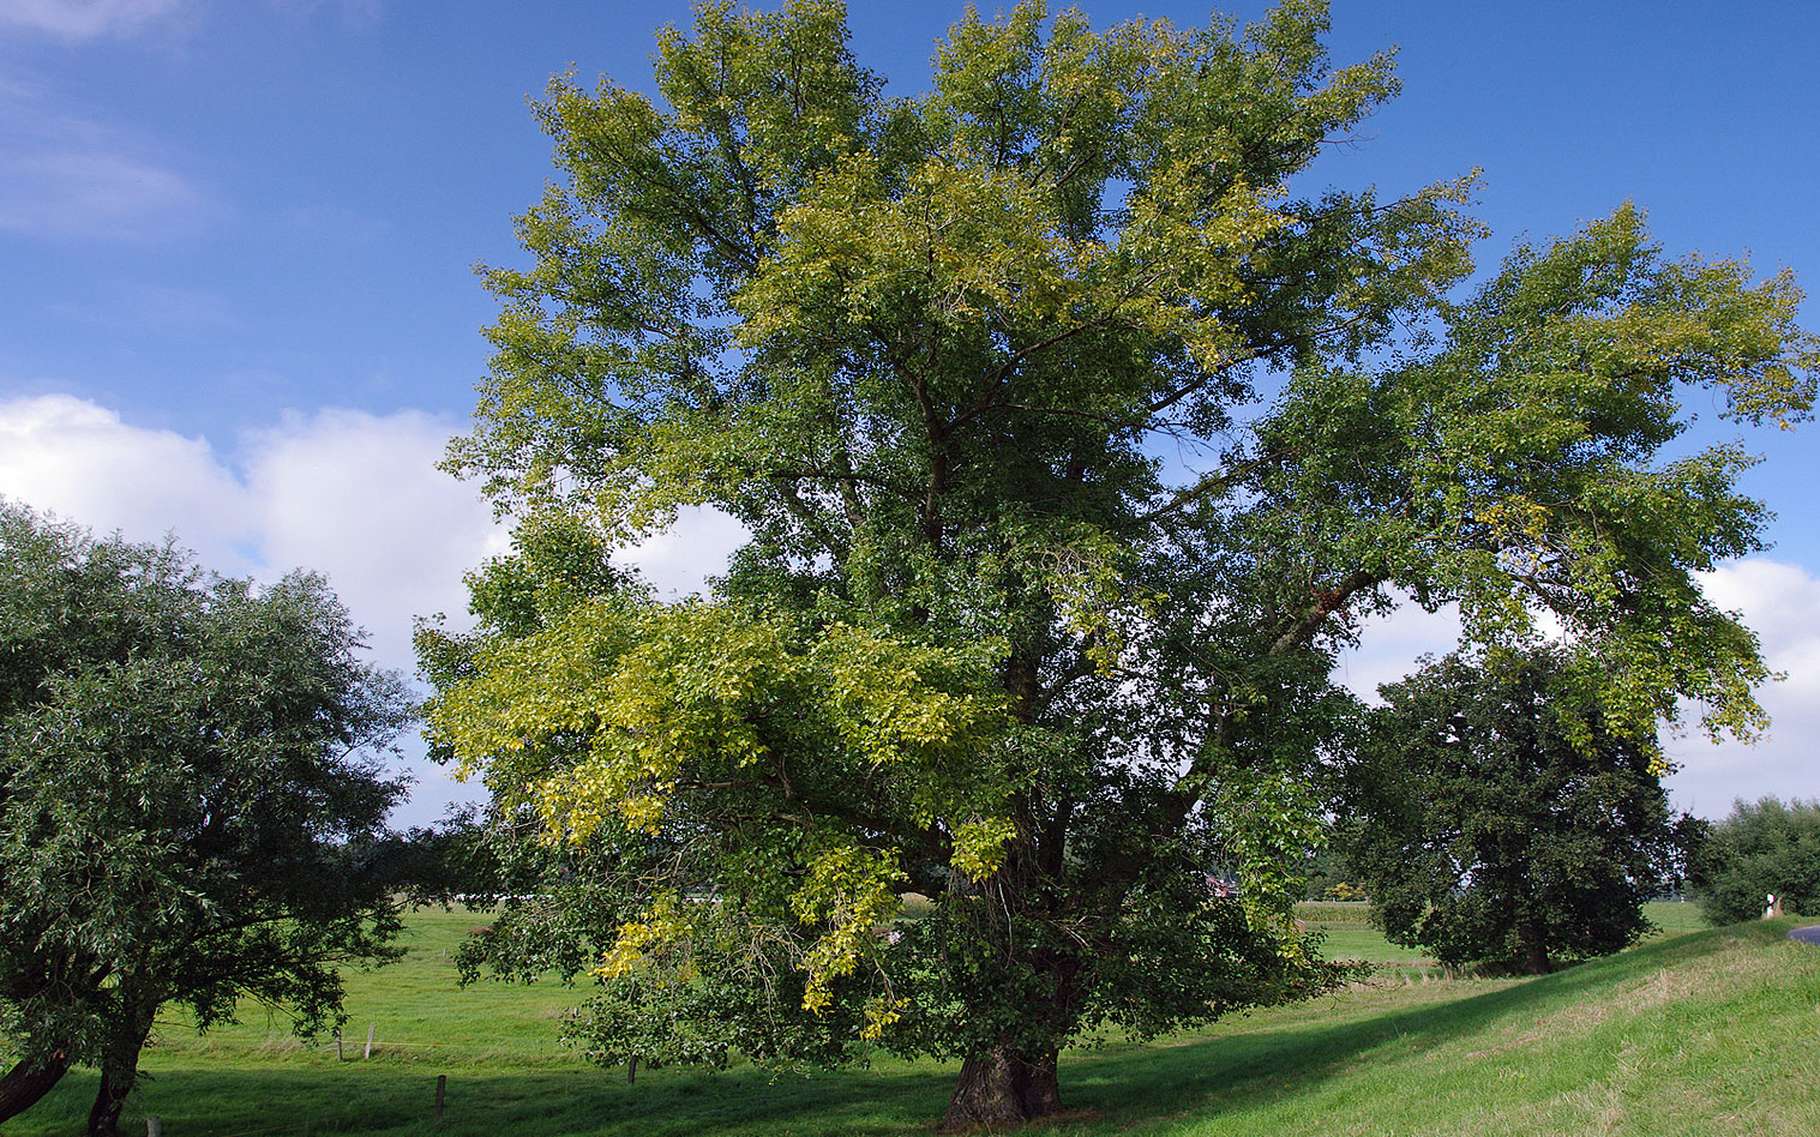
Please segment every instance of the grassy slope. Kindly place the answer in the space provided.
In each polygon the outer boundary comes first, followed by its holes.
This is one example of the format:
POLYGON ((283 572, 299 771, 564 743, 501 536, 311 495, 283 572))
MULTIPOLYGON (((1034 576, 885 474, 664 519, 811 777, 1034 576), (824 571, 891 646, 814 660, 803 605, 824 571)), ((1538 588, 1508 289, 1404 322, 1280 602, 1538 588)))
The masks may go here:
MULTIPOLYGON (((1244 1016, 1151 1046, 1115 1045, 1065 1058, 1062 1087, 1068 1106, 1085 1112, 1048 1132, 1086 1135, 1393 1134, 1760 1134, 1820 1132, 1820 1097, 1806 1091, 1820 1076, 1820 951, 1788 942, 1786 921, 1659 937, 1633 951, 1534 981, 1387 982, 1310 1004, 1244 1016)), ((953 1067, 884 1061, 871 1071, 771 1079, 747 1068, 715 1076, 665 1069, 626 1087, 621 1074, 580 1067, 551 1042, 555 1016, 576 994, 556 987, 452 989, 447 951, 476 917, 426 912, 413 921, 413 956, 398 967, 352 979, 350 1053, 357 1053, 368 1021, 379 1022, 379 1049, 372 1061, 335 1064, 332 1050, 301 1049, 261 1016, 200 1040, 173 1021, 147 1064, 155 1078, 128 1118, 131 1132, 142 1109, 164 1116, 166 1132, 223 1136, 262 1133, 425 1133, 435 1074, 450 1075, 448 1134, 641 1135, 924 1134, 943 1103, 953 1067)), ((6 1131, 18 1135, 72 1132, 93 1091, 93 1075, 80 1075, 6 1131)))

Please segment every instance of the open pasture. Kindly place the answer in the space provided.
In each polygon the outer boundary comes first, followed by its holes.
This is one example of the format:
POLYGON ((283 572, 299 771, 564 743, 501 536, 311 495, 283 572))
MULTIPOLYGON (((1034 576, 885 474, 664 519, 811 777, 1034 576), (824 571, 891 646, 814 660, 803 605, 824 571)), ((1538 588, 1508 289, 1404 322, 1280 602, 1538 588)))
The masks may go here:
MULTIPOLYGON (((1316 1002, 1233 1017, 1208 1029, 1140 1045, 1114 1040, 1064 1057, 1065 1118, 1030 1132, 1089 1135, 1353 1134, 1809 1133, 1820 1127, 1820 1100, 1790 1091, 1820 1076, 1811 1028, 1820 997, 1820 952, 1785 940, 1792 920, 1705 930, 1686 906, 1658 906, 1651 915, 1665 931, 1631 951, 1534 980, 1414 981, 1393 966, 1407 960, 1364 924, 1329 918, 1329 949, 1393 965, 1380 980, 1316 1002)), ((557 985, 456 987, 450 951, 482 915, 423 910, 409 922, 410 956, 394 967, 350 977, 348 1038, 339 1064, 331 1042, 305 1047, 289 1037, 284 1023, 252 1010, 236 1025, 199 1038, 178 1021, 163 1023, 147 1062, 152 1078, 126 1120, 128 1131, 142 1131, 144 1112, 159 1114, 167 1134, 248 1137, 258 1134, 399 1134, 651 1135, 907 1137, 927 1132, 951 1088, 953 1066, 882 1058, 869 1069, 804 1075, 739 1068, 718 1074, 672 1069, 644 1072, 628 1087, 623 1072, 589 1067, 555 1044, 557 1018, 580 993, 557 985), (447 1112, 440 1126, 430 1118, 438 1074, 448 1076, 447 1112), (361 1059, 368 1024, 377 1025, 374 1056, 361 1059)), ((75 1126, 93 1092, 92 1075, 79 1074, 6 1131, 19 1137, 65 1133, 75 1126)))

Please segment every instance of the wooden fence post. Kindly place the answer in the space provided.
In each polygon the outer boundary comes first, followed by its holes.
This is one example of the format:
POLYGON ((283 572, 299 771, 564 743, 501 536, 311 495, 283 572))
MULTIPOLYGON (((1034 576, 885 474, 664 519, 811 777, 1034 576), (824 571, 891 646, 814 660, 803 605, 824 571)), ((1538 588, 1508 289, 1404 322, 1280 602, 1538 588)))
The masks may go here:
POLYGON ((343 1055, 343 1041, 341 1031, 338 1027, 334 1032, 334 1038, 335 1050, 338 1063, 344 1060, 343 1055))
POLYGON ((434 1121, 440 1123, 444 1115, 447 1075, 438 1075, 436 1083, 433 1118, 434 1121))
POLYGON ((162 1137, 162 1130, 161 1119, 154 1115, 147 1115, 146 1119, 147 1137, 162 1137))
POLYGON ((369 1029, 367 1037, 363 1060, 369 1060, 371 1056, 373 1048, 376 1030, 376 1023, 369 1025, 369 1029))

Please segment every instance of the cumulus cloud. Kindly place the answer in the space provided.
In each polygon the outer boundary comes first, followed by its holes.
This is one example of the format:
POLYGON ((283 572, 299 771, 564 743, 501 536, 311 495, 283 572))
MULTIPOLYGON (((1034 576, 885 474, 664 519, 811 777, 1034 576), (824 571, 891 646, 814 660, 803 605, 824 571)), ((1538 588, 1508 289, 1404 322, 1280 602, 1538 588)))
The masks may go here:
MULTIPOLYGON (((465 612, 464 571, 508 547, 508 535, 473 489, 434 468, 446 440, 461 428, 455 421, 411 409, 383 415, 341 408, 287 414, 274 424, 245 431, 231 452, 218 451, 207 439, 128 423, 112 410, 85 399, 56 394, 0 402, 0 494, 104 532, 117 530, 133 540, 157 540, 170 533, 217 571, 269 580, 296 566, 322 571, 369 635, 373 655, 385 666, 412 670, 412 617, 443 612, 459 624, 465 612)), ((687 510, 670 531, 623 555, 669 598, 699 591, 706 577, 721 571, 745 531, 723 513, 687 510)), ((409 763, 419 783, 404 818, 414 822, 433 818, 447 802, 475 796, 473 788, 454 785, 441 769, 418 760, 409 763)))
POLYGON ((255 567, 247 552, 256 528, 246 491, 205 439, 126 425, 117 414, 92 402, 64 395, 51 395, 0 403, 0 493, 76 520, 102 531, 119 530, 136 539, 155 539, 174 528, 211 563, 226 571, 244 574, 255 567))
POLYGON ((247 470, 242 488, 255 519, 260 562, 273 568, 304 565, 328 574, 349 608, 369 620, 375 653, 391 662, 409 660, 410 615, 464 609, 460 573, 504 546, 504 536, 471 489, 433 468, 454 424, 422 412, 406 411, 386 415, 331 408, 311 414, 289 414, 278 425, 249 432, 241 442, 247 470))
POLYGON ((1709 818, 1725 815, 1735 798, 1753 799, 1766 795, 1820 797, 1820 764, 1815 761, 1815 741, 1820 738, 1820 577, 1802 566, 1764 558, 1752 558, 1725 566, 1701 578, 1708 597, 1718 606, 1741 615, 1745 623, 1760 635, 1764 656, 1772 669, 1786 673, 1786 679, 1768 685, 1758 693, 1773 722, 1765 737, 1752 746, 1729 740, 1713 745, 1698 731, 1669 741, 1668 752, 1684 768, 1668 782, 1679 806, 1709 818))
MULTIPOLYGON (((409 672, 411 620, 415 614, 463 609, 462 571, 503 546, 506 538, 470 489, 433 467, 454 424, 417 411, 383 415, 337 410, 287 416, 274 426, 247 432, 233 455, 220 452, 204 438, 133 425, 108 408, 65 394, 0 402, 0 493, 94 528, 145 541, 173 535, 217 571, 272 580, 295 566, 323 571, 368 635, 377 662, 409 672)), ((417 823, 437 816, 449 802, 476 797, 476 789, 455 784, 445 771, 424 761, 415 739, 406 739, 407 766, 417 785, 400 819, 417 823)))
MULTIPOLYGON (((1667 783, 1677 807, 1708 817, 1724 816, 1735 797, 1751 799, 1766 795, 1820 797, 1820 765, 1814 761, 1815 740, 1820 739, 1820 578, 1802 566, 1753 557, 1728 565, 1700 578, 1707 596, 1720 608, 1736 613, 1761 636, 1763 652, 1772 669, 1786 674, 1787 679, 1767 685, 1758 695, 1773 719, 1769 733, 1753 745, 1728 739, 1714 745, 1696 728, 1664 738, 1666 751, 1681 768, 1667 783)), ((1376 702, 1376 686, 1409 674, 1422 654, 1443 654, 1455 645, 1459 630, 1458 612, 1450 606, 1432 615, 1410 604, 1363 627, 1359 647, 1342 655, 1335 677, 1363 697, 1376 702)))
POLYGON ((388 666, 409 668, 411 620, 414 614, 465 609, 461 572, 505 546, 506 537, 471 488, 434 469, 445 441, 457 428, 451 421, 412 410, 385 415, 338 409, 287 415, 276 425, 246 431, 233 454, 223 454, 204 438, 129 424, 107 407, 66 395, 48 395, 0 403, 0 493, 102 531, 118 530, 132 539, 153 540, 170 533, 217 571, 272 579, 295 567, 324 571, 370 635, 374 654, 388 666))
POLYGON ((8 27, 74 41, 133 35, 162 20, 170 18, 187 6, 184 0, 0 0, 0 27, 8 27))

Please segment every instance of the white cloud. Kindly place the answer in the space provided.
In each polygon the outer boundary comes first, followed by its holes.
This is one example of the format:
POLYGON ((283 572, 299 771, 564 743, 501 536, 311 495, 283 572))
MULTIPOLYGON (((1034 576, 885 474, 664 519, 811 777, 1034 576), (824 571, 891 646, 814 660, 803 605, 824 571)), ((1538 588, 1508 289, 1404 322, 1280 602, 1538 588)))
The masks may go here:
POLYGON ((1441 655, 1453 649, 1459 637, 1460 625, 1457 607, 1451 603, 1430 614, 1404 595, 1395 611, 1366 620, 1361 628, 1358 646, 1340 654, 1333 678, 1369 702, 1378 703, 1377 687, 1401 679, 1414 670, 1418 659, 1424 655, 1441 655))
MULTIPOLYGON (((472 488, 435 469, 447 439, 462 427, 452 420, 410 409, 382 415, 343 408, 285 414, 277 424, 244 433, 234 463, 203 438, 128 424, 115 412, 85 399, 56 394, 0 402, 0 493, 104 532, 118 529, 131 539, 150 540, 172 533, 218 571, 271 578, 299 565, 324 572, 372 634, 374 652, 390 666, 410 666, 409 630, 412 616, 441 611, 459 619, 466 606, 462 572, 508 547, 507 535, 472 488)), ((746 533, 739 523, 712 508, 689 508, 671 529, 620 555, 670 600, 703 590, 706 577, 721 572, 746 533)))
POLYGON ((248 431, 239 440, 237 465, 201 437, 131 425, 110 409, 66 395, 48 395, 0 403, 0 492, 101 531, 119 530, 131 539, 149 540, 171 533, 218 571, 272 579, 297 566, 324 572, 371 636, 374 654, 388 666, 410 668, 410 621, 415 614, 466 610, 461 572, 505 546, 505 535, 471 488, 434 468, 455 423, 413 410, 386 415, 335 409, 285 416, 274 426, 248 431))
MULTIPOLYGON (((323 571, 369 636, 374 656, 382 665, 412 671, 410 636, 413 615, 466 609, 461 572, 505 546, 505 536, 471 488, 433 468, 456 424, 411 410, 383 416, 339 409, 285 416, 276 426, 248 432, 240 441, 240 471, 204 439, 127 424, 112 410, 64 394, 0 402, 0 493, 91 527, 146 541, 172 532, 212 569, 270 580, 297 566, 323 571)), ((421 760, 421 746, 406 739, 407 765, 417 784, 399 819, 413 823, 431 820, 450 802, 475 798, 479 789, 456 784, 443 769, 421 760)))
POLYGON ((351 609, 368 621, 376 655, 389 661, 409 661, 411 615, 465 611, 465 592, 459 574, 505 546, 505 534, 493 523, 490 509, 468 486, 433 468, 456 424, 414 410, 379 416, 357 411, 329 409, 307 415, 288 414, 279 425, 249 433, 243 445, 248 464, 244 490, 259 521, 260 560, 274 569, 301 564, 326 573, 351 609))
POLYGON ((85 40, 105 36, 130 36, 156 22, 174 15, 186 6, 184 0, 0 0, 0 27, 9 26, 69 40, 85 40))
POLYGON ((29 147, 0 156, 0 229, 26 236, 77 236, 96 239, 154 240, 189 228, 206 204, 206 197, 187 177, 157 162, 125 153, 100 150, 35 149, 29 147))
MULTIPOLYGON (((132 425, 108 408, 64 394, 0 401, 0 494, 104 532, 117 529, 133 540, 154 540, 172 532, 212 569, 269 580, 296 566, 322 571, 369 635, 374 657, 385 666, 413 670, 410 636, 413 617, 444 611, 459 624, 467 608, 463 572, 508 547, 508 536, 473 488, 434 468, 446 441, 462 424, 413 409, 378 415, 344 408, 285 414, 276 424, 244 432, 233 455, 221 454, 204 438, 132 425)), ((671 530, 624 554, 668 598, 699 591, 706 576, 720 572, 744 533, 737 523, 714 510, 687 510, 671 530)), ((434 817, 447 802, 475 797, 475 788, 455 786, 441 769, 416 760, 410 764, 419 784, 402 818, 416 823, 434 817)))
POLYGON ((711 507, 688 507, 679 511, 676 523, 668 530, 649 538, 636 548, 627 551, 617 559, 634 567, 655 586, 660 598, 674 599, 703 591, 707 577, 725 571, 731 554, 746 540, 747 532, 737 520, 711 507))
POLYGON ((1773 719, 1767 735, 1753 746, 1728 740, 1714 746, 1697 731, 1669 742, 1668 751, 1684 768, 1668 782, 1679 806, 1712 818, 1727 813, 1734 798, 1754 799, 1763 795, 1820 797, 1820 764, 1815 763, 1815 744, 1820 738, 1820 577, 1801 566, 1760 557, 1729 564, 1701 578, 1708 596, 1719 607, 1742 614, 1745 623, 1760 635, 1765 658, 1773 670, 1786 672, 1787 680, 1767 685, 1758 695, 1773 719))
MULTIPOLYGON (((1765 795, 1820 797, 1820 765, 1814 761, 1816 741, 1820 741, 1820 578, 1801 566, 1754 557, 1728 565, 1700 578, 1708 597, 1720 608, 1741 614, 1746 625, 1758 632, 1770 668, 1788 674, 1785 681, 1769 684, 1758 693, 1773 722, 1767 735, 1752 746, 1730 740, 1714 745, 1696 728, 1664 739, 1669 756, 1683 768, 1666 783, 1678 807, 1710 818, 1724 815, 1736 796, 1751 799, 1765 795)), ((1342 655, 1334 677, 1363 697, 1375 702, 1377 685, 1407 675, 1423 653, 1442 654, 1454 647, 1459 629, 1457 611, 1450 606, 1432 615, 1407 602, 1395 612, 1366 623, 1359 647, 1342 655)))
POLYGON ((243 573, 255 567, 245 552, 257 529, 250 499, 205 439, 127 425, 113 412, 94 403, 64 395, 51 395, 0 403, 0 493, 67 516, 100 531, 119 530, 136 539, 155 539, 174 528, 211 563, 225 571, 243 573))

